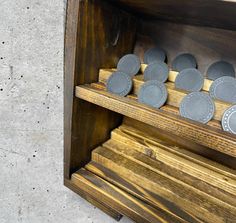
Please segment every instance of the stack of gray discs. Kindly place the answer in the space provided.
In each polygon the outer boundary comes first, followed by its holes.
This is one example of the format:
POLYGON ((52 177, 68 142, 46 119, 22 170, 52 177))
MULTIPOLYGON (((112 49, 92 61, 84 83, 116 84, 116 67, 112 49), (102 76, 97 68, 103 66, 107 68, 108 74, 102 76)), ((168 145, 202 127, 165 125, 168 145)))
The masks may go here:
POLYGON ((207 123, 208 122, 213 118, 215 110, 215 106, 213 101, 209 95, 201 92, 192 92, 184 97, 180 105, 180 115, 183 117, 196 121, 203 123, 207 123))
POLYGON ((169 73, 169 69, 166 63, 165 63, 161 61, 156 61, 158 62, 153 62, 149 64, 146 68, 144 72, 144 81, 152 80, 156 80, 163 83, 168 79, 169 73))
POLYGON ((179 55, 173 60, 172 65, 172 70, 180 72, 181 71, 188 68, 197 68, 197 63, 196 59, 193 55, 188 53, 184 53, 179 55))
POLYGON ((204 78, 203 76, 197 69, 193 68, 189 68, 181 71, 177 76, 175 82, 175 86, 176 88, 192 92, 196 91, 200 91, 202 89, 204 82, 204 78))
POLYGON ((218 61, 210 65, 210 66, 207 71, 207 78, 211 80, 215 80, 219 78, 224 76, 228 76, 235 77, 235 71, 233 65, 225 61, 218 61))
POLYGON ((145 104, 156 108, 161 108, 159 107, 163 106, 167 99, 167 90, 164 84, 158 81, 154 80, 150 80, 150 81, 145 82, 141 87, 138 94, 138 101, 145 104))
POLYGON ((145 64, 149 64, 153 62, 160 61, 164 62, 166 59, 166 53, 163 49, 158 47, 153 47, 155 48, 152 48, 146 51, 144 55, 144 62, 145 64))

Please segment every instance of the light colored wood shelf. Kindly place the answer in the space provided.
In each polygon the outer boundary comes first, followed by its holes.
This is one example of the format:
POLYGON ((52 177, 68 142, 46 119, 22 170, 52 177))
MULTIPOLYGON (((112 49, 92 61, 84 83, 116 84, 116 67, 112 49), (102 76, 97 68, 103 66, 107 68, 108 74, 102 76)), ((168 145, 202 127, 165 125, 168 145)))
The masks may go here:
POLYGON ((125 97, 121 97, 110 93, 100 89, 94 87, 90 85, 76 86, 76 97, 116 112, 131 118, 138 120, 147 124, 183 138, 187 139, 199 144, 213 149, 229 155, 236 157, 236 137, 232 134, 227 133, 212 127, 199 123, 168 113, 158 109, 154 109, 148 106, 139 103, 135 100, 125 97))
MULTIPOLYGON (((173 106, 178 108, 179 107, 182 100, 188 93, 188 92, 180 90, 175 89, 174 83, 170 82, 165 83, 168 93, 168 98, 166 104, 169 105, 173 106)), ((222 101, 216 100, 214 100, 216 109, 215 114, 213 118, 216 120, 221 121, 222 117, 224 113, 232 104, 226 103, 222 101)), ((144 83, 143 79, 143 75, 135 75, 133 79, 133 94, 137 95, 142 84, 144 83)), ((109 77, 114 71, 114 69, 100 69, 99 76, 99 82, 106 84, 107 81, 109 77)))

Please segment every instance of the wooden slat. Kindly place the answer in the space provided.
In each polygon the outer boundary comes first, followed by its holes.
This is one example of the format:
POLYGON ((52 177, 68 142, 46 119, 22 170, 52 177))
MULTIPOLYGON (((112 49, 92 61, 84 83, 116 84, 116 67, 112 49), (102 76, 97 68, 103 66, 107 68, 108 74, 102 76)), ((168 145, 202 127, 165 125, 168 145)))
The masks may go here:
POLYGON ((176 205, 166 200, 166 199, 154 194, 137 185, 136 185, 129 181, 129 179, 125 179, 116 174, 115 172, 110 169, 105 168, 105 167, 100 164, 93 161, 90 161, 85 167, 86 169, 104 179, 115 185, 125 191, 126 191, 141 200, 149 204, 163 213, 163 215, 169 216, 171 218, 171 222, 201 222, 196 219, 192 217, 178 208, 176 205))
MULTIPOLYGON (((166 84, 165 82, 168 92, 168 98, 166 104, 177 107, 179 107, 182 100, 188 93, 188 92, 180 90, 175 89, 174 83, 168 82, 166 84)), ((224 113, 232 104, 226 103, 218 100, 214 100, 215 102, 215 113, 213 118, 216 120, 221 121, 222 117, 224 113)), ((133 79, 133 93, 137 95, 141 86, 144 82, 143 79, 143 75, 136 75, 133 79)), ((106 83, 107 80, 112 73, 113 71, 109 69, 100 69, 99 76, 99 82, 106 83)))
POLYGON ((220 169, 224 171, 224 174, 232 173, 230 177, 235 174, 236 166, 236 158, 234 157, 202 145, 196 143, 192 141, 182 137, 177 136, 172 133, 168 132, 152 126, 140 121, 124 116, 122 124, 119 128, 126 132, 126 129, 137 137, 138 136, 142 138, 148 138, 154 141, 161 140, 166 142, 174 147, 179 148, 184 148, 180 152, 180 154, 184 154, 186 157, 190 157, 194 156, 195 160, 199 160, 201 164, 205 164, 208 168, 215 167, 216 169, 220 169), (125 127, 125 131, 124 128, 122 128, 125 127))
MULTIPOLYGON (((165 105, 161 107, 160 110, 166 111, 173 114, 178 115, 179 115, 179 108, 169 105, 165 105)), ((207 123, 205 124, 211 126, 218 129, 222 129, 220 121, 212 119, 213 120, 211 120, 207 123)), ((97 83, 92 83, 91 86, 92 86, 99 89, 104 90, 106 90, 106 86, 103 83, 99 82, 97 83)), ((129 95, 127 95, 127 97, 132 99, 137 100, 137 95, 131 94, 129 95)))
POLYGON ((90 195, 94 196, 99 200, 107 204, 119 212, 127 216, 132 219, 136 222, 141 223, 156 223, 177 222, 181 221, 171 221, 174 219, 169 216, 164 215, 162 211, 155 209, 149 205, 141 201, 129 194, 123 191, 117 187, 99 177, 88 171, 84 169, 80 169, 80 170, 73 174, 72 175, 71 182, 77 187, 81 190, 90 195))
POLYGON ((92 160, 99 163, 109 169, 111 169, 115 172, 120 176, 131 181, 136 184, 176 204, 180 208, 190 214, 192 217, 195 216, 199 219, 209 222, 234 222, 236 219, 235 212, 236 214, 236 208, 215 198, 192 187, 191 187, 184 183, 167 175, 151 171, 145 167, 134 162, 120 155, 109 149, 101 147, 99 147, 92 152, 92 160))
POLYGON ((211 161, 204 159, 205 163, 203 163, 197 159, 190 151, 187 155, 181 153, 186 150, 169 145, 162 141, 153 141, 147 138, 138 137, 127 131, 122 131, 119 129, 112 130, 112 138, 102 145, 108 147, 112 150, 114 150, 120 154, 123 154, 130 159, 138 163, 147 163, 148 168, 153 171, 161 171, 186 183, 198 189, 222 200, 236 207, 236 175, 234 175, 229 172, 225 174, 225 171, 210 165, 211 161))
POLYGON ((236 157, 236 144, 235 137, 231 134, 224 133, 211 127, 189 120, 170 114, 164 112, 139 103, 134 100, 127 98, 108 93, 108 92, 93 88, 87 85, 82 86, 76 86, 76 96, 80 98, 108 109, 124 115, 138 120, 150 125, 195 142, 227 154, 236 157))

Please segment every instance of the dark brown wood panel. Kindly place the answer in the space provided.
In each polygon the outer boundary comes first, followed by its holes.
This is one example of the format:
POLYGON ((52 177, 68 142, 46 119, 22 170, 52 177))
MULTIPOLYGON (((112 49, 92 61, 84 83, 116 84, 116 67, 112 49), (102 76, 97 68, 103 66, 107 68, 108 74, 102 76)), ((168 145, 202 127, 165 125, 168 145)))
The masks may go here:
POLYGON ((136 19, 132 16, 110 5, 106 2, 98 0, 68 0, 66 29, 65 42, 65 75, 64 86, 65 90, 64 97, 64 145, 65 149, 64 160, 64 169, 65 177, 69 179, 70 174, 87 163, 90 159, 90 151, 99 144, 107 139, 110 131, 119 124, 121 120, 121 116, 111 111, 102 108, 74 97, 74 87, 79 84, 90 83, 98 80, 98 69, 102 67, 114 67, 121 56, 126 53, 133 51, 135 41, 136 25, 136 19))
POLYGON ((193 54, 196 58, 198 63, 198 67, 201 72, 205 75, 209 66, 214 62, 218 60, 225 60, 233 64, 236 70, 236 46, 235 42, 236 36, 236 31, 232 31, 214 28, 186 25, 160 21, 161 20, 146 21, 148 20, 142 20, 141 25, 139 26, 136 46, 135 49, 135 53, 139 55, 142 59, 144 51, 151 47, 155 45, 162 47, 167 53, 169 67, 171 63, 176 56, 182 53, 188 52, 193 54))
POLYGON ((117 4, 130 11, 137 14, 140 17, 145 18, 152 18, 171 21, 184 23, 216 27, 235 30, 236 28, 235 17, 236 19, 236 5, 235 1, 213 0, 163 0, 110 0, 115 4, 117 4))

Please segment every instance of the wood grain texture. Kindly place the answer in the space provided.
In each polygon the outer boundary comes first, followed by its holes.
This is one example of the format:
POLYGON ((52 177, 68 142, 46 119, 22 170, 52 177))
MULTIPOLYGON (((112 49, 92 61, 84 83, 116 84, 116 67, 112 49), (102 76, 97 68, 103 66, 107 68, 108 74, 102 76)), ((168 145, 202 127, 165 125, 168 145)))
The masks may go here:
POLYGON ((128 117, 124 117, 122 124, 119 128, 123 128, 125 125, 125 129, 129 129, 130 131, 135 132, 141 136, 147 137, 155 141, 158 139, 166 142, 174 147, 183 148, 181 153, 186 155, 188 157, 192 157, 194 153, 196 157, 195 160, 198 160, 206 165, 210 162, 210 166, 213 166, 220 169, 224 170, 225 173, 231 172, 234 176, 236 168, 236 158, 206 147, 193 142, 194 141, 186 140, 185 138, 179 137, 170 133, 157 128, 140 121, 128 117))
POLYGON ((80 170, 73 174, 72 173, 71 183, 75 185, 78 189, 83 191, 87 194, 91 194, 96 197, 100 201, 110 205, 113 208, 119 212, 127 216, 136 222, 141 223, 157 223, 172 222, 172 218, 167 216, 160 211, 141 201, 129 194, 121 190, 117 187, 113 185, 99 177, 84 169, 80 169, 80 170))
POLYGON ((191 217, 188 213, 184 212, 180 209, 174 204, 159 196, 150 192, 139 186, 129 181, 129 179, 125 179, 121 177, 113 171, 110 169, 106 168, 100 164, 93 161, 91 161, 84 167, 91 172, 116 186, 125 191, 126 191, 141 200, 149 204, 155 208, 156 209, 161 211, 162 215, 167 216, 169 217, 168 222, 200 222, 195 218, 191 217))
POLYGON ((111 0, 111 1, 127 10, 132 12, 138 14, 139 17, 150 19, 156 19, 165 20, 190 24, 206 26, 219 27, 226 29, 236 30, 236 26, 234 22, 234 18, 236 17, 236 5, 235 1, 227 1, 221 0, 217 1, 207 0, 200 0, 196 1, 180 0, 176 1, 172 0, 161 0, 157 1, 153 0, 145 0, 147 1, 139 0, 111 0))
POLYGON ((182 53, 191 53, 196 57, 198 68, 202 74, 206 76, 207 70, 210 65, 215 62, 219 60, 225 60, 233 64, 233 65, 236 70, 236 45, 234 44, 236 37, 236 31, 231 31, 223 29, 218 29, 206 27, 197 26, 193 26, 181 24, 171 23, 159 20, 141 20, 137 35, 137 39, 134 52, 142 59, 145 51, 151 47, 156 46, 162 47, 166 51, 168 60, 167 61, 170 68, 173 60, 177 56, 182 53))
POLYGON ((146 134, 139 131, 133 131, 132 129, 122 126, 120 128, 112 131, 111 139, 104 143, 103 146, 115 151, 120 154, 121 154, 138 163, 146 163, 150 169, 155 172, 157 170, 165 173, 168 175, 178 179, 200 190, 231 204, 232 206, 236 206, 236 172, 225 168, 223 168, 219 165, 212 165, 212 161, 203 158, 182 148, 162 140, 158 138, 154 140, 146 134))
POLYGON ((192 141, 221 152, 236 157, 236 152, 235 148, 236 144, 236 140, 234 135, 221 131, 206 125, 182 118, 172 114, 166 113, 158 109, 154 109, 148 106, 141 104, 134 100, 124 97, 120 97, 102 90, 97 89, 87 85, 76 87, 76 96, 80 98, 103 107, 137 120, 138 120, 155 127, 192 141))
POLYGON ((114 209, 109 206, 109 204, 103 203, 95 197, 94 196, 93 194, 89 194, 85 192, 82 188, 79 187, 75 184, 70 181, 72 180, 65 179, 64 181, 64 185, 66 186, 76 193, 84 199, 91 203, 91 204, 95 206, 114 219, 118 221, 123 217, 121 214, 114 209))
POLYGON ((68 180, 73 172, 87 163, 90 159, 90 151, 109 137, 109 132, 121 122, 121 116, 115 113, 79 99, 74 96, 74 88, 76 85, 94 82, 98 80, 98 69, 101 67, 114 67, 120 56, 133 50, 136 31, 136 19, 132 16, 126 13, 104 1, 96 0, 68 0, 65 39, 65 52, 64 105, 64 175, 68 180))
POLYGON ((174 178, 160 172, 154 172, 149 169, 145 166, 138 164, 115 152, 107 148, 99 147, 92 151, 92 160, 104 166, 109 169, 111 169, 117 174, 123 178, 128 179, 132 182, 153 193, 165 198, 171 202, 175 203, 179 208, 186 212, 193 217, 195 216, 198 219, 208 222, 235 222, 236 218, 235 213, 236 208, 211 196, 192 187, 174 178))
MULTIPOLYGON (((175 88, 174 84, 170 82, 166 82, 165 84, 167 88, 168 94, 168 98, 166 104, 169 105, 176 107, 180 107, 180 104, 183 99, 189 92, 188 92, 181 90, 175 88)), ((222 117, 224 113, 228 108, 232 106, 233 105, 219 100, 214 100, 215 104, 215 113, 213 118, 216 120, 221 121, 222 117)), ((132 93, 136 95, 137 95, 141 86, 144 82, 143 77, 143 75, 137 75, 133 77, 133 89, 132 93)), ((109 69, 100 69, 99 76, 99 82, 106 84, 107 81, 110 76, 113 72, 113 70, 109 69)))

